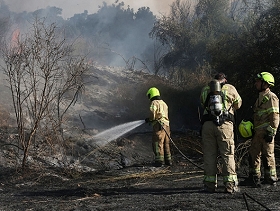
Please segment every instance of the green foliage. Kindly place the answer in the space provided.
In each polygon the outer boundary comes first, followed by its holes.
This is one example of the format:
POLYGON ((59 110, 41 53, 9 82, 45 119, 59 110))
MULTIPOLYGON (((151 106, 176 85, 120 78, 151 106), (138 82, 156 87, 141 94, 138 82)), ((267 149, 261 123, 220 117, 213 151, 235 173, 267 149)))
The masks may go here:
POLYGON ((234 80, 243 95, 246 97, 250 95, 249 89, 253 89, 252 85, 254 82, 255 75, 259 72, 267 71, 272 73, 276 80, 276 85, 275 89, 277 94, 279 94, 279 86, 277 82, 279 79, 278 70, 280 65, 279 61, 280 51, 279 52, 280 47, 279 43, 280 39, 280 30, 279 32, 280 21, 279 8, 274 7, 260 14, 259 18, 255 22, 248 32, 244 32, 238 35, 233 35, 217 41, 217 45, 212 50, 214 57, 212 65, 218 70, 222 70, 228 67, 225 71, 229 73, 234 80))
POLYGON ((218 39, 226 34, 230 34, 235 28, 234 22, 228 15, 226 6, 228 2, 223 0, 216 1, 204 0, 199 1, 195 8, 195 12, 193 12, 191 3, 182 2, 178 0, 172 4, 170 16, 163 16, 161 19, 157 20, 150 34, 158 39, 164 44, 170 46, 170 50, 164 57, 164 64, 168 67, 183 67, 192 71, 196 70, 196 68, 203 65, 205 61, 211 61, 212 56, 209 50, 213 46, 215 46, 218 39))
POLYGON ((208 36, 218 37, 222 34, 233 31, 234 21, 229 17, 228 12, 229 6, 229 1, 221 0, 200 0, 196 6, 195 10, 196 12, 197 17, 196 22, 197 20, 197 26, 199 30, 203 34, 206 39, 210 37, 208 36))
POLYGON ((230 1, 218 0, 199 0, 195 6, 195 12, 192 13, 189 6, 183 1, 178 0, 171 6, 171 11, 169 16, 164 16, 156 22, 151 33, 154 37, 160 40, 162 44, 170 46, 169 51, 164 56, 164 64, 169 70, 169 78, 179 85, 184 84, 186 89, 191 90, 197 87, 202 87, 210 76, 217 72, 224 72, 227 74, 229 83, 235 85, 243 100, 243 104, 240 118, 244 117, 248 112, 248 108, 254 103, 255 97, 253 97, 255 89, 254 84, 255 77, 258 72, 269 71, 275 76, 276 84, 273 90, 276 94, 280 95, 280 77, 278 73, 280 64, 279 62, 280 50, 280 1, 237 1, 231 4, 230 1), (197 80, 197 78, 205 78, 202 80, 197 80))

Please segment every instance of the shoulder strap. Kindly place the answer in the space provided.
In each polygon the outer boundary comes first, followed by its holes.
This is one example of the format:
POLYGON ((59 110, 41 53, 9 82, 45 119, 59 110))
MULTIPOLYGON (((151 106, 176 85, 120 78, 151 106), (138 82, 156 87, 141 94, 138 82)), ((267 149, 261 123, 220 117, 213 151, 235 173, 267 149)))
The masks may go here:
POLYGON ((204 107, 207 111, 208 104, 210 97, 212 94, 212 92, 209 92, 204 103, 204 107))
POLYGON ((223 92, 221 91, 220 90, 220 95, 222 99, 222 103, 225 109, 226 109, 225 104, 225 96, 223 92))

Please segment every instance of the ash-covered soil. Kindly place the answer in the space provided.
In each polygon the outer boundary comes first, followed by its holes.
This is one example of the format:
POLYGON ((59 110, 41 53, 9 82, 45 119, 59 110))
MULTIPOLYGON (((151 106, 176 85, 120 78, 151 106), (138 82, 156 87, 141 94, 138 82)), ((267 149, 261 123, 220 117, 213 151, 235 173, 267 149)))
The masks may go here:
MULTIPOLYGON (((188 132, 172 134, 172 139, 181 152, 181 153, 172 145, 174 165, 170 167, 166 166, 158 168, 152 166, 153 155, 150 143, 151 133, 132 134, 113 143, 110 147, 114 147, 122 156, 115 155, 108 157, 115 165, 101 169, 85 172, 67 168, 61 168, 46 166, 28 169, 24 172, 17 171, 17 169, 0 166, 0 211, 17 210, 21 211, 58 210, 80 211, 85 210, 140 210, 158 211, 163 210, 193 210, 201 211, 232 210, 236 211, 249 210, 280 210, 279 187, 262 186, 262 188, 242 187, 240 193, 230 194, 224 193, 221 176, 219 176, 219 186, 217 192, 212 194, 203 192, 202 186, 203 172, 203 167, 200 138, 194 134, 188 132), (188 159, 181 155, 182 152, 188 159)), ((244 178, 246 166, 239 167, 239 178, 241 182, 244 178)), ((278 176, 280 169, 278 164, 278 176)))

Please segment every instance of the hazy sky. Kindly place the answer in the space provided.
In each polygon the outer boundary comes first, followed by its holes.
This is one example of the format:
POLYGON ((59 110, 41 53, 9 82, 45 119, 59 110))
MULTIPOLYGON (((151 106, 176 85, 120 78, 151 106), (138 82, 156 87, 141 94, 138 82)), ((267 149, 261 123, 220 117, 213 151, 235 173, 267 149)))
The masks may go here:
MULTIPOLYGON (((98 10, 98 6, 100 6, 105 2, 110 5, 118 0, 3 0, 9 7, 11 11, 19 12, 28 11, 26 12, 34 11, 38 9, 45 8, 48 6, 54 6, 58 7, 62 9, 62 14, 63 18, 67 18, 71 17, 76 13, 83 13, 87 9, 90 14, 94 13, 98 10)), ((125 9, 128 5, 136 11, 139 8, 144 6, 149 7, 152 12, 156 15, 161 13, 165 14, 169 12, 169 6, 176 0, 119 0, 118 2, 125 2, 125 9)))

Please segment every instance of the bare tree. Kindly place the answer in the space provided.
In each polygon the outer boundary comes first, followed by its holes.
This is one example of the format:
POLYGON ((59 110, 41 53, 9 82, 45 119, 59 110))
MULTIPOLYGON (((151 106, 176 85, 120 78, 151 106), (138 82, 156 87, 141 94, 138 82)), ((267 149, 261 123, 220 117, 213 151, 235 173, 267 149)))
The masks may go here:
MULTIPOLYGON (((88 68, 84 57, 74 57, 73 52, 72 45, 68 44, 65 39, 63 33, 54 23, 49 25, 45 24, 44 20, 36 19, 35 20, 28 34, 22 35, 18 34, 12 38, 12 43, 7 44, 3 54, 6 64, 3 68, 8 80, 10 90, 12 95, 13 105, 17 122, 19 145, 18 147, 23 150, 22 167, 24 169, 28 155, 33 143, 37 143, 36 134, 55 134, 57 138, 62 135, 62 125, 65 114, 71 105, 76 101, 78 94, 80 94, 83 88, 83 82, 82 77, 84 73, 88 68)), ((45 140, 42 136, 40 140, 45 140)))

